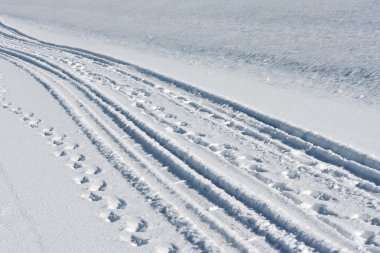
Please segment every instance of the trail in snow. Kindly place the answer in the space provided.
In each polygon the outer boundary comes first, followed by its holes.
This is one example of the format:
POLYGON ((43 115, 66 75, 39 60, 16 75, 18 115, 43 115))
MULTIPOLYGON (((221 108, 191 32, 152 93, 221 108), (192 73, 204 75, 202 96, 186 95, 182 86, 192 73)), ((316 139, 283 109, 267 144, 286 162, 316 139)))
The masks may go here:
MULTIPOLYGON (((145 245, 146 251, 163 252, 171 252, 169 251, 180 247, 186 250, 190 245, 183 245, 179 239, 174 240, 175 235, 170 235, 170 229, 165 228, 161 222, 166 222, 158 217, 158 213, 152 212, 149 201, 144 205, 135 195, 130 189, 121 186, 110 173, 113 171, 108 168, 101 166, 96 161, 88 161, 89 158, 82 152, 83 149, 80 144, 68 141, 69 136, 59 133, 54 127, 46 126, 42 120, 36 117, 34 113, 25 112, 21 107, 15 105, 7 100, 7 87, 1 85, 0 96, 2 109, 15 116, 27 127, 33 130, 46 140, 46 144, 53 147, 54 155, 59 159, 65 161, 67 168, 76 172, 73 178, 73 182, 79 185, 82 190, 81 198, 93 202, 100 210, 99 217, 108 223, 112 223, 119 222, 114 228, 120 231, 119 240, 128 243, 133 247, 139 247, 145 245), (161 237, 157 239, 157 234, 160 234, 162 227, 172 240, 168 242, 161 237), (126 202, 126 197, 132 203, 126 202), (150 247, 151 242, 154 245, 150 247)), ((26 223, 21 226, 27 226, 28 231, 32 231, 32 236, 30 240, 34 240, 37 236, 37 246, 40 248, 35 251, 49 251, 43 246, 43 237, 39 236, 35 229, 40 226, 33 223, 32 218, 28 217, 28 211, 23 208, 15 190, 1 169, 2 182, 5 182, 7 190, 13 195, 18 206, 17 210, 23 214, 19 218, 26 223)), ((6 230, 13 229, 12 224, 1 224, 6 230)), ((11 250, 22 251, 22 248, 14 248, 11 250)))
MULTIPOLYGON (((1 23, 0 38, 0 56, 30 74, 51 94, 77 126, 127 183, 149 203, 151 211, 160 215, 196 250, 205 251, 270 252, 317 251, 330 252, 338 250, 357 251, 375 251, 380 249, 379 215, 380 173, 380 162, 376 159, 335 142, 264 115, 237 103, 128 63, 84 50, 42 42, 1 23)), ((105 221, 114 224, 120 224, 120 240, 128 242, 135 246, 148 247, 152 240, 142 234, 150 230, 150 220, 142 219, 125 222, 123 210, 128 209, 131 202, 128 196, 115 195, 115 190, 103 175, 104 168, 87 166, 87 155, 78 151, 79 144, 67 144, 67 136, 56 132, 55 127, 42 125, 43 121, 7 100, 3 94, 2 107, 19 117, 32 128, 42 129, 41 134, 55 148, 57 157, 62 158, 68 157, 68 166, 79 173, 73 180, 83 188, 83 197, 95 203, 101 202, 106 204, 109 210, 100 214, 105 221)), ((179 249, 174 242, 168 242, 168 251, 175 252, 179 249)))

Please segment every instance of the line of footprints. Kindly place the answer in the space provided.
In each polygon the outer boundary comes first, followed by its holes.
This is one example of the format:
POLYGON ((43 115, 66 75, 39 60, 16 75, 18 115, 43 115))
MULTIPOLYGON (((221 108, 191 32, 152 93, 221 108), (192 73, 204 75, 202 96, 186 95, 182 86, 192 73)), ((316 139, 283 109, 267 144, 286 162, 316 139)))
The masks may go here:
MULTIPOLYGON (((105 222, 112 223, 123 221, 123 211, 127 206, 127 202, 121 198, 109 196, 106 194, 108 185, 107 181, 103 179, 104 170, 96 165, 91 168, 87 168, 85 164, 86 156, 78 151, 80 150, 80 144, 67 144, 67 135, 58 135, 53 127, 46 128, 41 125, 42 120, 35 117, 34 113, 24 113, 21 107, 15 107, 3 96, 6 90, 0 86, 0 94, 1 108, 18 115, 23 122, 33 129, 43 129, 39 134, 48 139, 48 143, 55 147, 56 151, 55 156, 65 158, 69 161, 67 165, 68 167, 77 171, 79 175, 73 179, 75 182, 83 187, 83 192, 82 197, 92 202, 101 203, 97 205, 108 210, 99 215, 105 222)), ((123 235, 119 239, 123 241, 129 241, 131 245, 137 247, 149 244, 149 240, 140 236, 140 234, 146 232, 149 226, 148 222, 141 218, 135 220, 125 221, 126 227, 120 229, 123 235)), ((168 252, 179 252, 177 246, 173 245, 168 252)))

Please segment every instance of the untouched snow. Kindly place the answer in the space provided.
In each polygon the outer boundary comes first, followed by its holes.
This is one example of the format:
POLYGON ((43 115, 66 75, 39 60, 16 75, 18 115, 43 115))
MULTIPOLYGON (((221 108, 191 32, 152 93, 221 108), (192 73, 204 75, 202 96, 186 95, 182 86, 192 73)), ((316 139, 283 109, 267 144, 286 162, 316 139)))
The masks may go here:
POLYGON ((379 14, 380 8, 376 0, 357 1, 353 0, 285 1, 274 0, 266 1, 254 1, 242 0, 238 1, 216 0, 202 1, 198 0, 188 1, 161 0, 157 1, 114 0, 110 1, 71 1, 63 3, 54 1, 40 0, 23 1, 19 0, 1 0, 1 12, 3 13, 79 29, 87 34, 96 34, 134 46, 159 48, 171 54, 189 54, 199 56, 208 55, 213 62, 217 57, 232 60, 232 64, 265 64, 286 70, 302 71, 306 74, 321 74, 322 76, 348 80, 372 86, 374 80, 379 80, 379 59, 373 53, 379 50, 379 14))
POLYGON ((373 1, 284 1, 184 1, 160 0, 153 4, 149 1, 70 1, 64 4, 45 0, 19 1, 0 0, 0 13, 0 45, 0 252, 308 252, 378 252, 380 248, 380 156, 379 75, 377 2, 373 1))
MULTIPOLYGON (((380 64, 378 53, 380 49, 380 19, 379 15, 380 7, 377 0, 320 0, 316 1, 292 0, 277 0, 261 1, 241 0, 237 1, 219 0, 197 0, 187 1, 165 0, 152 1, 146 0, 115 0, 107 1, 93 0, 60 2, 47 0, 1 0, 0 5, 0 13, 36 21, 66 29, 85 37, 99 37, 106 41, 136 49, 160 52, 163 56, 178 59, 185 57, 187 62, 193 64, 204 63, 212 67, 233 69, 240 68, 253 73, 264 73, 271 77, 281 73, 296 81, 299 74, 304 78, 310 78, 315 81, 306 85, 318 89, 322 87, 334 91, 342 90, 346 96, 353 92, 357 96, 364 95, 366 100, 379 103, 379 96, 380 64)), ((297 86, 287 81, 284 85, 297 86)))

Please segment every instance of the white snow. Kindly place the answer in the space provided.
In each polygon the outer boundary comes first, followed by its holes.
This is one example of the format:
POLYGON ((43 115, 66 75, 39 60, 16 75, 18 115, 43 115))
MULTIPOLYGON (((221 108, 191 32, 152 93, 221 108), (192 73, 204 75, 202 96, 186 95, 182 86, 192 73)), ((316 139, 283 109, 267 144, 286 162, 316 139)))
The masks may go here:
POLYGON ((380 163, 379 42, 379 5, 374 1, 213 1, 71 1, 63 3, 42 0, 22 1, 0 0, 0 121, 0 252, 274 252, 278 251, 301 252, 377 252, 380 248, 380 163))
MULTIPOLYGON (((322 81, 317 75, 306 77, 300 71, 280 71, 279 68, 270 69, 266 67, 248 64, 237 65, 234 59, 234 68, 218 66, 219 57, 212 57, 212 64, 203 61, 204 53, 193 65, 192 54, 188 53, 175 57, 160 51, 160 47, 137 49, 130 43, 119 43, 118 36, 105 39, 98 33, 88 35, 88 30, 84 31, 80 30, 80 25, 68 28, 62 25, 57 27, 55 23, 44 24, 7 17, 4 19, 9 23, 46 41, 83 48, 122 59, 158 72, 231 99, 272 116, 313 131, 372 155, 380 156, 380 142, 372 141, 380 136, 380 106, 377 92, 379 80, 372 80, 364 87, 363 81, 332 80, 330 79, 322 81), (363 100, 363 92, 367 92, 363 100)), ((373 57, 380 48, 372 51, 368 50, 369 58, 379 59, 380 57, 373 57)), ((379 44, 380 38, 376 37, 372 42, 374 46, 379 44)), ((333 56, 338 59, 348 55, 344 53, 333 56)), ((379 69, 379 63, 374 63, 373 68, 379 69)), ((357 42, 358 50, 363 48, 357 42)), ((309 49, 309 53, 315 52, 315 49, 309 49)), ((108 27, 103 31, 108 31, 113 29, 108 27)), ((336 41, 343 41, 337 37, 336 41)), ((139 40, 139 45, 144 42, 139 40)), ((174 48, 171 52, 178 50, 174 48)))

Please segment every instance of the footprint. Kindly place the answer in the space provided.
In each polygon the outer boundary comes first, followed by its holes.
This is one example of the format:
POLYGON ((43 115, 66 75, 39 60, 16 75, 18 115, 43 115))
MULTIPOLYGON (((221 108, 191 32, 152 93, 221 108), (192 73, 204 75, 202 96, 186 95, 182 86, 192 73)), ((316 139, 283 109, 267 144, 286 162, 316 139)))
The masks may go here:
POLYGON ((139 222, 135 220, 127 220, 126 223, 126 227, 122 230, 125 231, 132 233, 136 232, 137 228, 138 228, 139 222))
POLYGON ((103 170, 99 167, 97 167, 94 172, 94 175, 100 174, 102 171, 103 170))
POLYGON ((361 237, 365 240, 365 244, 369 245, 380 246, 380 241, 379 237, 376 236, 375 232, 371 231, 364 231, 361 235, 361 237))
POLYGON ((106 187, 107 187, 107 183, 104 181, 99 181, 101 182, 96 182, 91 184, 88 189, 91 191, 105 191, 106 187))
POLYGON ((250 170, 254 171, 258 173, 264 173, 269 171, 265 169, 258 165, 254 164, 253 164, 249 167, 249 171, 250 170))
POLYGON ((23 122, 24 120, 25 122, 30 120, 34 115, 34 113, 29 113, 31 114, 24 114, 24 117, 22 118, 23 122))
POLYGON ((177 118, 177 116, 173 114, 169 113, 165 115, 165 118, 172 119, 172 118, 175 119, 177 118))
POLYGON ((117 221, 121 219, 121 216, 120 216, 115 213, 111 211, 107 217, 107 220, 112 223, 117 221))
POLYGON ((175 244, 171 244, 171 246, 168 251, 168 253, 179 253, 180 251, 179 246, 178 248, 175 244))
POLYGON ((226 119, 222 117, 222 116, 214 114, 212 114, 211 117, 217 120, 224 120, 226 119))
POLYGON ((65 150, 75 150, 79 148, 80 147, 79 144, 75 144, 73 145, 69 145, 64 147, 65 150))
POLYGON ((43 131, 43 135, 47 137, 48 137, 52 136, 54 129, 55 128, 51 127, 48 129, 44 129, 43 131))
POLYGON ((86 159, 86 155, 85 157, 82 153, 77 160, 79 162, 87 160, 86 159))
POLYGON ((176 124, 182 127, 188 126, 189 124, 189 123, 182 121, 184 122, 176 122, 176 124))
POLYGON ((370 220, 370 224, 376 226, 380 226, 380 218, 376 217, 374 217, 374 218, 370 220))
POLYGON ((251 161, 253 161, 257 163, 263 163, 263 160, 259 158, 252 155, 248 155, 250 156, 247 156, 247 159, 251 161))
POLYGON ((300 205, 303 203, 302 200, 299 199, 295 193, 294 195, 294 192, 285 191, 281 193, 283 194, 282 195, 286 197, 295 203, 295 204, 300 205))
POLYGON ((276 182, 278 183, 274 183, 272 186, 272 188, 274 188, 280 191, 280 192, 289 191, 293 191, 293 189, 292 189, 285 184, 286 183, 276 182))
POLYGON ((43 120, 39 119, 36 121, 31 121, 29 125, 30 125, 31 128, 38 128, 40 123, 41 123, 41 121, 43 120))
POLYGON ((238 148, 230 144, 227 143, 222 146, 226 149, 238 151, 238 148))
POLYGON ((311 195, 313 198, 325 201, 331 201, 329 200, 337 201, 337 199, 331 195, 327 193, 317 191, 313 191, 311 194, 311 195))
POLYGON ((57 155, 61 157, 68 155, 66 154, 68 153, 64 150, 63 150, 57 155))
POLYGON ((102 169, 101 168, 97 166, 98 167, 89 169, 84 173, 91 175, 97 175, 101 173, 102 171, 102 169))
POLYGON ((62 145, 65 143, 61 140, 54 140, 53 143, 53 145, 58 146, 62 145))
POLYGON ((65 140, 67 136, 65 135, 61 136, 63 137, 54 137, 53 140, 53 145, 58 146, 59 146, 63 145, 65 140))
POLYGON ((98 189, 98 191, 105 191, 106 187, 107 187, 107 183, 104 181, 102 181, 102 183, 98 189))
POLYGON ((16 109, 11 110, 13 111, 13 113, 17 115, 22 114, 22 109, 23 108, 19 107, 16 109))
POLYGON ((74 179, 77 184, 84 184, 89 182, 90 180, 85 176, 81 178, 76 178, 74 179))
POLYGON ((177 126, 173 126, 172 129, 173 132, 176 133, 181 134, 185 134, 187 131, 186 130, 182 128, 177 126))
POLYGON ((272 180, 269 178, 265 176, 263 175, 265 174, 259 173, 254 173, 253 175, 259 180, 264 183, 269 185, 273 184, 273 180, 272 180))
POLYGON ((108 208, 113 209, 125 209, 127 205, 126 201, 120 198, 109 197, 108 200, 108 208))
POLYGON ((125 209, 127 205, 126 201, 122 199, 119 198, 119 202, 117 206, 117 209, 125 209))
POLYGON ((223 150, 219 153, 219 154, 230 163, 236 166, 239 166, 239 163, 235 160, 237 160, 237 155, 236 155, 234 150, 230 149, 225 149, 223 150))
POLYGON ((210 145, 210 144, 202 139, 204 137, 200 137, 192 134, 188 134, 187 137, 189 139, 194 143, 199 145, 204 146, 206 147, 210 145))
POLYGON ((104 212, 100 214, 100 217, 104 219, 107 223, 108 222, 112 223, 117 221, 121 219, 121 216, 118 215, 112 211, 110 212, 104 212))
POLYGON ((11 105, 11 103, 3 103, 2 108, 4 109, 8 109, 11 105))
POLYGON ((322 215, 333 216, 338 217, 338 214, 328 209, 326 205, 324 204, 314 204, 312 207, 313 210, 317 212, 317 213, 322 215))
POLYGON ((188 100, 186 97, 182 96, 178 96, 177 99, 183 102, 187 102, 188 100))
POLYGON ((72 167, 75 169, 78 169, 83 167, 83 165, 77 162, 75 162, 72 167))
POLYGON ((134 235, 132 235, 131 238, 131 242, 132 246, 138 247, 148 244, 149 240, 150 239, 144 239, 140 237, 138 237, 134 235))
POLYGON ((211 143, 213 144, 208 145, 208 147, 211 151, 216 152, 220 151, 221 150, 220 145, 216 143, 211 143))
POLYGON ((148 222, 143 219, 141 219, 140 222, 139 222, 135 232, 146 232, 146 231, 148 227, 148 222))
POLYGON ((95 201, 100 201, 102 198, 102 196, 96 194, 92 192, 91 192, 89 197, 90 201, 97 202, 95 201))

